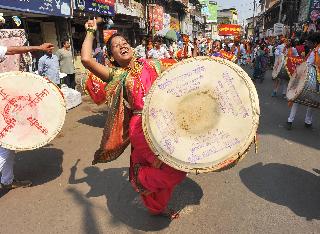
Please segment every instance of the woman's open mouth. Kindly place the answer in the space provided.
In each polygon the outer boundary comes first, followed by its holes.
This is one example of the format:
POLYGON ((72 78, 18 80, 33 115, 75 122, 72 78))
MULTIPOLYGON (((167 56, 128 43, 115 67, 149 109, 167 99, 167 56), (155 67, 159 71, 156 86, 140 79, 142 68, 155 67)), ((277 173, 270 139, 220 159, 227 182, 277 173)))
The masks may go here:
POLYGON ((129 53, 129 49, 125 48, 123 49, 121 49, 120 54, 123 55, 127 55, 129 53))

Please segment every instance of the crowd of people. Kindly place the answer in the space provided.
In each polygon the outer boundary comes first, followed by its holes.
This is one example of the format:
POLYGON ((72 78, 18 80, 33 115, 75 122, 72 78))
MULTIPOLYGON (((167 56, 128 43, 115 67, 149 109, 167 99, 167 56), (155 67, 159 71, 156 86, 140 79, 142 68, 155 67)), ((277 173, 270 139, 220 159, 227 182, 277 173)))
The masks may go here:
MULTIPOLYGON (((81 51, 81 60, 85 68, 93 74, 84 81, 84 87, 92 97, 109 103, 110 108, 100 148, 95 152, 93 164, 112 161, 122 154, 125 148, 131 143, 130 174, 129 178, 133 187, 140 195, 149 212, 154 215, 164 215, 172 219, 177 217, 178 213, 169 209, 168 204, 175 186, 182 182, 187 173, 175 169, 160 160, 150 148, 143 133, 142 124, 142 110, 144 106, 144 98, 153 83, 166 68, 161 63, 161 59, 171 59, 176 61, 201 55, 225 58, 241 66, 253 65, 253 71, 252 80, 263 82, 266 70, 273 67, 281 55, 302 57, 310 65, 320 66, 320 35, 316 33, 311 33, 301 38, 271 38, 259 40, 241 40, 240 38, 220 40, 214 40, 206 38, 196 39, 191 42, 188 36, 183 35, 182 41, 170 41, 156 36, 152 41, 143 40, 141 44, 133 49, 122 35, 116 33, 111 36, 105 45, 93 50, 97 27, 96 20, 89 20, 85 25, 87 32, 81 51), (97 77, 105 83, 94 83, 93 76, 97 77), (131 110, 130 114, 126 112, 126 108, 131 110)), ((47 53, 39 61, 39 74, 47 76, 57 84, 60 84, 59 71, 67 74, 66 81, 71 88, 75 87, 75 74, 69 40, 66 40, 56 54, 53 54, 53 45, 45 44, 39 47, 8 48, 0 46, 0 59, 4 59, 6 54, 23 53, 35 50, 41 50, 47 53)), ((13 157, 12 152, 0 147, 0 159, 1 183, 3 188, 10 189, 32 185, 30 181, 15 181, 13 174, 13 157)), ((277 96, 281 85, 285 87, 288 81, 276 76, 274 82, 273 97, 277 96)), ((287 123, 290 130, 299 104, 294 103, 292 107, 287 123)), ((312 109, 308 108, 305 121, 306 127, 310 128, 312 124, 312 109)), ((284 97, 286 88, 282 89, 284 97)))

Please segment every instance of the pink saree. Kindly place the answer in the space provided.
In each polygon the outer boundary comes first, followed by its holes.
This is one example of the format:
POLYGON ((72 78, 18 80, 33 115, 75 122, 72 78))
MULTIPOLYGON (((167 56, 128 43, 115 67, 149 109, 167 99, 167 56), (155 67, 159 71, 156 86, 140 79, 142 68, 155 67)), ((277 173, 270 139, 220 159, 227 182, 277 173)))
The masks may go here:
MULTIPOLYGON (((142 127, 142 118, 140 113, 143 108, 145 96, 160 73, 161 65, 160 61, 156 60, 139 60, 137 63, 140 69, 134 70, 128 70, 121 68, 114 68, 111 79, 105 87, 102 83, 101 88, 105 89, 106 93, 105 100, 111 102, 112 116, 107 121, 100 149, 96 152, 93 164, 101 162, 107 162, 116 159, 128 145, 129 139, 132 147, 130 159, 130 181, 136 191, 140 191, 141 187, 151 193, 141 196, 145 205, 151 214, 162 214, 166 209, 175 186, 183 181, 186 176, 185 172, 179 171, 163 163, 159 169, 152 166, 156 156, 151 150, 145 138, 142 127), (130 107, 129 112, 123 103, 125 94, 130 107), (137 174, 134 173, 134 168, 139 164, 139 169, 137 174)), ((92 87, 90 78, 84 83, 87 91, 92 87)), ((88 92, 91 96, 92 91, 88 92)), ((97 84, 94 88, 97 89, 97 84)), ((101 102, 101 95, 99 98, 101 102)), ((96 89, 95 93, 98 93, 96 89)))

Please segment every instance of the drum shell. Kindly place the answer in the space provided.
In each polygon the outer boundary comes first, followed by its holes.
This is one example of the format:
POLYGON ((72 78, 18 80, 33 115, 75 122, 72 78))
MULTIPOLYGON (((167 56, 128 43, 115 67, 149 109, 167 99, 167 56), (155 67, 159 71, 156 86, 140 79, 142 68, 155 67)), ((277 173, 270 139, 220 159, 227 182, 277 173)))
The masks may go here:
POLYGON ((2 99, 0 103, 0 110, 3 114, 0 119, 0 143, 1 147, 13 150, 20 150, 18 151, 37 149, 49 143, 59 133, 63 126, 66 114, 66 104, 61 90, 53 83, 48 79, 32 73, 22 72, 8 72, 0 74, 0 99, 2 99))
POLYGON ((284 63, 277 77, 278 79, 285 80, 290 80, 290 78, 288 72, 287 72, 285 64, 284 63))
MULTIPOLYGON (((250 146, 254 141, 258 125, 260 112, 259 105, 258 96, 256 92, 255 87, 250 78, 240 67, 229 61, 218 58, 199 57, 191 59, 185 60, 173 66, 161 75, 152 86, 146 98, 142 116, 144 133, 147 141, 153 152, 165 163, 179 170, 187 172, 202 173, 214 171, 219 171, 230 167, 236 164, 239 160, 243 158, 250 146), (170 86, 182 73, 171 74, 175 68, 182 67, 178 70, 189 74, 189 66, 191 71, 193 65, 197 66, 200 65, 207 66, 210 72, 208 76, 217 77, 213 74, 216 68, 212 69, 213 67, 222 65, 226 67, 220 69, 224 72, 231 68, 233 76, 239 76, 238 80, 241 84, 241 87, 236 86, 238 90, 245 88, 246 98, 250 103, 250 107, 246 106, 250 109, 250 127, 246 128, 248 131, 242 139, 246 139, 240 145, 239 151, 234 152, 224 157, 221 157, 221 161, 213 160, 214 164, 206 160, 202 161, 197 161, 194 163, 188 164, 187 156, 190 156, 191 151, 188 151, 185 158, 179 156, 183 150, 175 153, 177 157, 175 157, 166 151, 166 149, 173 150, 171 147, 175 140, 179 141, 183 138, 188 142, 192 141, 193 137, 191 134, 186 136, 176 135, 177 131, 181 133, 181 129, 171 129, 174 124, 168 127, 168 133, 178 137, 167 142, 166 135, 158 135, 163 129, 156 123, 154 119, 159 117, 163 121, 171 121, 166 123, 178 122, 173 118, 169 109, 170 115, 165 114, 164 118, 158 114, 166 108, 162 103, 167 103, 165 97, 161 95, 165 86, 170 86), (155 94, 159 98, 157 102, 152 101, 155 94), (217 63, 202 65, 211 60, 217 63), (156 128, 160 130, 154 134, 153 130, 156 128), (194 65, 193 62, 199 62, 194 65), (164 146, 169 148, 160 148, 164 146), (159 91, 159 86, 162 90, 159 91), (154 105, 157 103, 161 105, 154 105)), ((205 131, 209 134, 210 139, 216 139, 216 135, 209 133, 211 131, 205 131)), ((180 148, 192 148, 190 145, 180 144, 180 148)), ((228 124, 242 128, 241 121, 236 124, 228 124)), ((177 96, 177 103, 181 104, 180 100, 187 100, 177 96)), ((194 89, 186 94, 190 98, 189 94, 194 94, 194 89)), ((213 84, 221 79, 216 78, 216 81, 212 80, 213 84)), ((172 87, 168 87, 167 91, 171 92, 172 87)), ((196 112, 196 109, 190 109, 190 112, 196 112)), ((221 145, 217 142, 217 151, 221 145)), ((168 107, 175 105, 169 102, 168 107)), ((202 135, 196 138, 201 139, 204 135, 202 135)), ((201 93, 207 93, 206 91, 204 92, 200 89, 201 93)), ((186 81, 183 78, 182 83, 186 81)), ((210 81, 206 80, 205 84, 210 81)), ((172 113, 176 113, 174 109, 172 113)), ((211 130, 215 131, 215 127, 211 130)), ((199 93, 195 92, 197 96, 199 93)), ((232 140, 234 136, 232 134, 232 140)))
POLYGON ((288 92, 288 100, 291 101, 308 106, 316 108, 319 108, 320 104, 319 84, 317 80, 317 69, 313 66, 304 64, 301 66, 307 66, 307 69, 306 67, 307 72, 305 73, 299 74, 301 73, 295 73, 294 77, 290 81, 288 87, 287 94, 288 92), (298 82, 296 81, 298 80, 300 84, 304 87, 300 90, 293 90, 298 93, 295 95, 291 95, 292 90, 292 86, 294 86, 294 82, 298 82))

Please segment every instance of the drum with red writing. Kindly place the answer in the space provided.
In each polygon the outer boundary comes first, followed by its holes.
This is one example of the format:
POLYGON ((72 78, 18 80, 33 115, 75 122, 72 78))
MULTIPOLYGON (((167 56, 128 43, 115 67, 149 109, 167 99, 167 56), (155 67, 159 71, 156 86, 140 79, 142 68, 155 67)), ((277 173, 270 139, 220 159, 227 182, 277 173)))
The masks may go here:
POLYGON ((144 133, 150 147, 160 160, 177 169, 182 171, 199 173, 220 170, 236 164, 245 154, 254 140, 259 121, 260 110, 258 96, 254 85, 250 78, 242 68, 230 61, 220 58, 198 57, 185 60, 169 68, 155 81, 146 97, 142 116, 144 133))
POLYGON ((33 73, 19 72, 0 73, 0 146, 12 150, 29 150, 38 148, 43 146, 50 142, 60 131, 64 123, 66 112, 66 105, 60 89, 49 80, 33 73))

